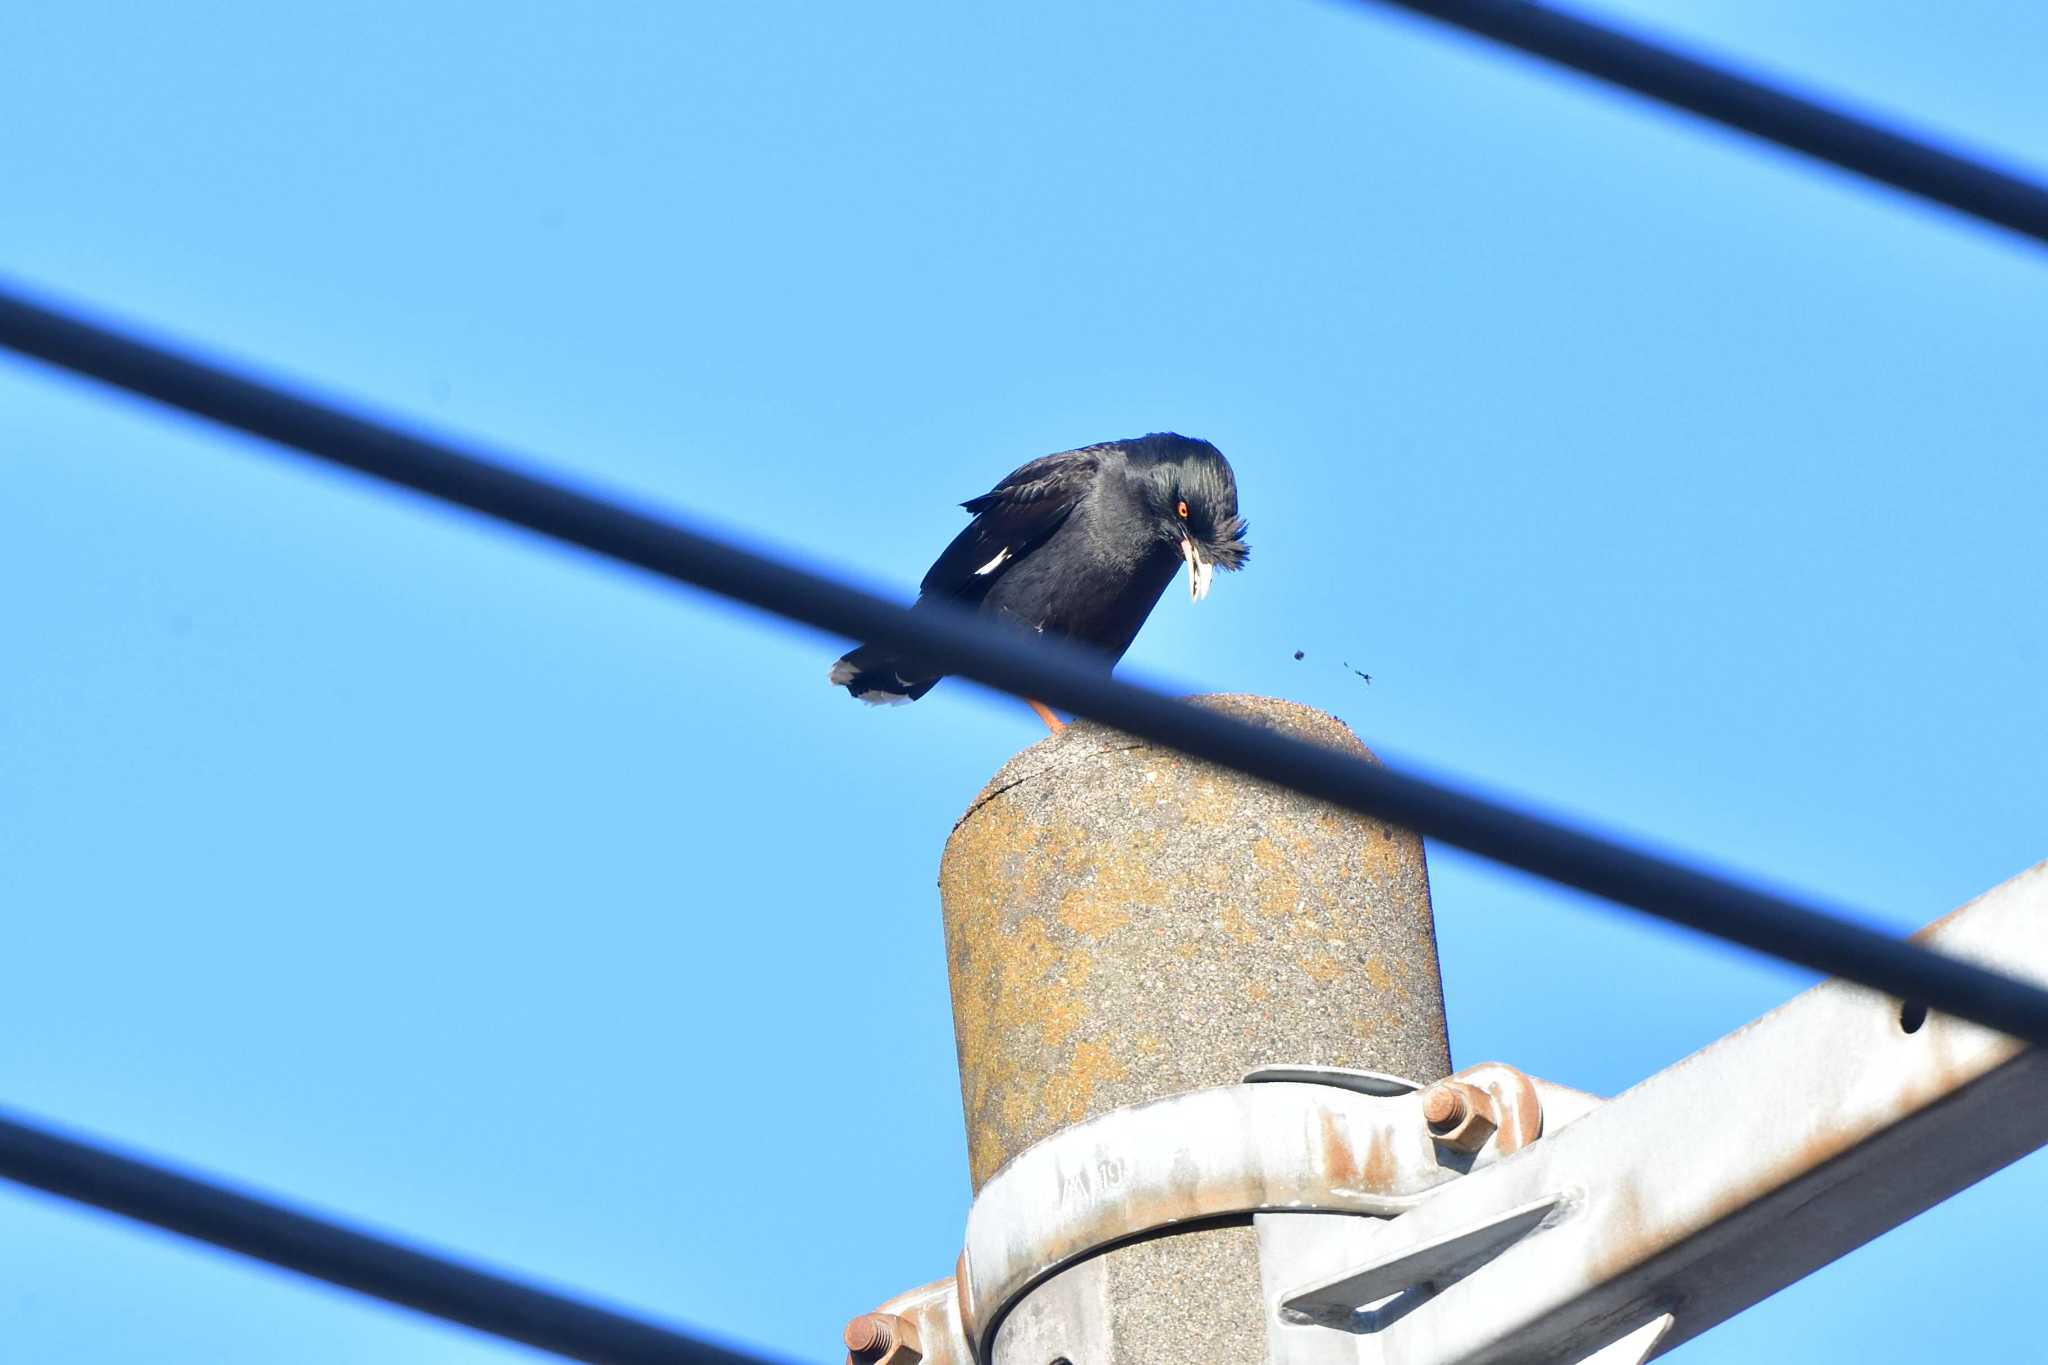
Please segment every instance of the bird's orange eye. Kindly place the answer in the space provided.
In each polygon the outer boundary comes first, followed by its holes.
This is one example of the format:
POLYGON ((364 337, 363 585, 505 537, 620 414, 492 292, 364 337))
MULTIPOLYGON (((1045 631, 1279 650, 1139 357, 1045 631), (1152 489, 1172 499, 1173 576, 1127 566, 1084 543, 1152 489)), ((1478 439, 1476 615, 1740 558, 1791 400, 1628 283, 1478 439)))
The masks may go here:
POLYGON ((1189 515, 1190 510, 1188 503, 1184 500, 1180 500, 1177 506, 1177 514, 1182 519, 1186 519, 1189 515))

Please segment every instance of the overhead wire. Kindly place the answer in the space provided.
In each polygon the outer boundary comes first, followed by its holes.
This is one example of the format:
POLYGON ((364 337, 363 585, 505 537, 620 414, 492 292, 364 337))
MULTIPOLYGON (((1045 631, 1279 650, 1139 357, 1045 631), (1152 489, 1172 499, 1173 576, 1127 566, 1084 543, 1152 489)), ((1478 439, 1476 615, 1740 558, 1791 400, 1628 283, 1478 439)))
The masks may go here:
MULTIPOLYGON (((945 608, 913 611, 767 556, 513 468, 507 464, 71 316, 13 291, 0 291, 0 344, 41 361, 357 472, 840 636, 880 642, 987 685, 1053 703, 1143 738, 1379 819, 1638 911, 1894 995, 1917 1013, 1933 1007, 2039 1044, 2048 1043, 2048 990, 1597 833, 1281 735, 1111 678, 1077 651, 1019 638, 945 608)), ((394 1303, 574 1359, 616 1365, 769 1365, 763 1358, 377 1236, 0 1114, 0 1176, 394 1303)), ((2048 188, 1797 94, 1579 17, 1521 0, 1353 0, 1409 10, 1528 52, 2047 243, 2048 188)))
POLYGON ((2039 1043, 2048 1043, 2048 990, 1820 909, 1559 821, 1194 706, 1110 676, 1095 656, 931 603, 913 610, 800 567, 520 470, 505 462, 322 402, 0 290, 0 346, 330 463, 825 631, 891 647, 932 668, 1073 711, 1143 739, 1381 820, 1646 914, 2039 1043))
POLYGON ((775 1358, 743 1351, 283 1205, 0 1112, 0 1172, 14 1181, 431 1316, 594 1365, 783 1365, 775 1358))
MULTIPOLYGON (((33 358, 361 473, 835 634, 884 644, 991 687, 1050 702, 1152 741, 1409 829, 1605 900, 1901 997, 1914 1012, 1934 1008, 2048 1045, 2048 990, 1610 838, 1332 751, 1117 681, 1075 652, 1021 639, 949 610, 906 611, 872 594, 483 457, 65 314, 16 293, 0 293, 0 343, 33 358)), ((762 1358, 465 1264, 0 1114, 0 1176, 428 1314, 574 1359, 620 1365, 767 1365, 762 1358)), ((1523 0, 1353 0, 1414 11, 2035 239, 2048 242, 2048 187, 1672 48, 1523 0)))
POLYGON ((2048 244, 2048 187, 1819 100, 1575 14, 1526 0, 1349 0, 1353 5, 1406 10, 1555 63, 2048 244))

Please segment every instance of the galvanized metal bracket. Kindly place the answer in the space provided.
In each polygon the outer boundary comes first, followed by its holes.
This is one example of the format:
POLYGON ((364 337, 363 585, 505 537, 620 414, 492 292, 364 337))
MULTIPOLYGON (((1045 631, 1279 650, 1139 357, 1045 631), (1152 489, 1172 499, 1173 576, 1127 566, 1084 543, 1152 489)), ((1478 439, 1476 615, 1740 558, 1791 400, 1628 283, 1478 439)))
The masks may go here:
MULTIPOLYGON (((2048 1057, 2009 1038, 1839 981, 1823 984, 1502 1161, 1437 1190, 1317 1276, 1302 1275, 1272 1300, 1277 1321, 1339 1327, 1352 1347, 1338 1359, 1375 1365, 1473 1365, 1647 1358, 1676 1346, 2048 1141, 2048 1057)), ((2048 981, 2048 864, 2023 874, 1921 932, 1944 951, 2035 981, 2048 981)))
POLYGON ((1078 1260, 1134 1237, 1214 1218, 1280 1211, 1388 1218, 1406 1212, 1428 1191, 1505 1158, 1541 1135, 1547 1100, 1563 1123, 1598 1103, 1596 1097, 1535 1081, 1501 1064, 1485 1064, 1432 1086, 1370 1072, 1305 1065, 1260 1068, 1238 1085, 1195 1091, 1109 1112, 1061 1131, 1018 1154, 987 1181, 971 1207, 957 1280, 929 1285, 848 1324, 849 1349, 858 1365, 911 1365, 910 1358, 886 1353, 912 1341, 920 1359, 961 1364, 984 1358, 1004 1317, 1033 1286, 1078 1260))
MULTIPOLYGON (((988 1179, 968 1215, 961 1298, 968 1337, 981 1349, 1006 1311, 1034 1284, 1080 1257, 1136 1236, 1220 1216, 1284 1210, 1392 1217, 1413 1208, 1422 1194, 1518 1150, 1541 1132, 1543 1108, 1536 1082, 1505 1066, 1488 1063, 1425 1091, 1412 1081, 1347 1070, 1306 1066, 1260 1069, 1246 1084, 1196 1091, 1116 1110, 1075 1125, 1025 1150, 988 1179), (1463 1122, 1432 1121, 1432 1104, 1463 1122)), ((1559 1089, 1569 1109, 1596 1100, 1559 1089)))
MULTIPOLYGON (((973 1205, 956 1277, 914 1290, 848 1325, 854 1365, 984 1365, 1002 1319, 1056 1272, 1131 1238, 1225 1215, 1250 1215, 1257 1232, 1272 1365, 1633 1365, 1666 1351, 2048 1141, 2048 1057, 2001 1035, 1842 982, 1827 982, 1608 1102, 1489 1063, 1424 1088, 1399 1078, 1310 1066, 1261 1068, 1240 1083, 1101 1114, 1028 1148, 990 1178, 973 1205)), ((2048 863, 1988 892, 1919 935, 1945 951, 2048 984, 2048 863)))

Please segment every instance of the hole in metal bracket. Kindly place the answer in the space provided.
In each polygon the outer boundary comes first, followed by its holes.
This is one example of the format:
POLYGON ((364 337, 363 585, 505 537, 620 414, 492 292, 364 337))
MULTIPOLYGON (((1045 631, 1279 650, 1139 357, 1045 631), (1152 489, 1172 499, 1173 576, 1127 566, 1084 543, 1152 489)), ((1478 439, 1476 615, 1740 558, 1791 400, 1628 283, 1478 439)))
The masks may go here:
MULTIPOLYGON (((1564 1194, 1555 1193, 1509 1209, 1488 1212, 1463 1227, 1434 1234, 1418 1244, 1401 1245, 1340 1275, 1282 1295, 1281 1308, 1295 1310, 1313 1322, 1327 1324, 1351 1321, 1356 1330, 1377 1330, 1370 1323, 1390 1324, 1444 1287, 1459 1280, 1509 1250, 1538 1228, 1564 1203, 1564 1194), (1402 1296, 1412 1289, 1418 1296, 1404 1301, 1402 1296)), ((1387 1226, 1401 1228, 1399 1219, 1387 1226)))
POLYGON ((1909 1000, 1903 1003, 1899 1017, 1899 1026, 1904 1033, 1913 1034, 1923 1026, 1928 1016, 1928 1007, 1925 1003, 1909 1000))
POLYGON ((1322 1084, 1379 1097, 1396 1097, 1414 1092, 1423 1088, 1418 1082, 1384 1073, 1356 1069, 1304 1064, 1259 1066, 1243 1076, 1243 1083, 1284 1082, 1322 1084))

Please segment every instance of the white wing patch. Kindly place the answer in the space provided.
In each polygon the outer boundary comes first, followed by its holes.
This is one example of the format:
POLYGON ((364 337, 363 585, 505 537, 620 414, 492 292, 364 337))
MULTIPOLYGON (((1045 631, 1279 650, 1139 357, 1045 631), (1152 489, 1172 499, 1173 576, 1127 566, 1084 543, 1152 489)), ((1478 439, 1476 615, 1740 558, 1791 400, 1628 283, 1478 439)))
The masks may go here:
POLYGON ((869 690, 858 694, 858 699, 871 706, 895 706, 909 703, 911 699, 906 692, 898 693, 880 690, 869 690))
POLYGON ((993 573, 1003 565, 1010 557, 1012 552, 1009 547, 1005 547, 995 556, 975 571, 975 576, 983 576, 993 573))

